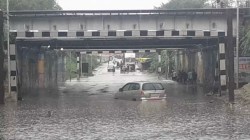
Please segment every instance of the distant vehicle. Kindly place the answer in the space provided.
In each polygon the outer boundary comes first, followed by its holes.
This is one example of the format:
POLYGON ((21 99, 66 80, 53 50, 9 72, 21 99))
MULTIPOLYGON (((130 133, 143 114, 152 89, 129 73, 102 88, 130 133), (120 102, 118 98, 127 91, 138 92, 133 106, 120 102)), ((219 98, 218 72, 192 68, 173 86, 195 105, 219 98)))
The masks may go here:
POLYGON ((111 64, 109 64, 107 68, 107 71, 110 72, 115 72, 115 65, 111 64))
POLYGON ((122 59, 118 59, 114 60, 116 61, 116 68, 120 68, 122 64, 122 59))
POLYGON ((166 99, 166 95, 165 90, 161 83, 151 82, 130 82, 132 83, 128 83, 118 90, 120 91, 116 93, 114 98, 117 99, 121 99, 137 101, 150 100, 161 100, 166 99))
POLYGON ((137 69, 135 69, 136 65, 136 58, 135 53, 125 53, 124 55, 123 62, 124 60, 123 65, 127 67, 128 71, 129 72, 133 72, 137 69))

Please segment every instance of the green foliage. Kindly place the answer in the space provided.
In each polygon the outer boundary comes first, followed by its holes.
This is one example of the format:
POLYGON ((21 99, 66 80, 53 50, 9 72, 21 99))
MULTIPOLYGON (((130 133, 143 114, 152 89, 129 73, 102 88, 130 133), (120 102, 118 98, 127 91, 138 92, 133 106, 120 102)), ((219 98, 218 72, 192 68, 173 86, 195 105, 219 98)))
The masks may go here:
POLYGON ((163 3, 160 7, 156 7, 156 9, 181 9, 188 8, 186 9, 193 8, 205 8, 209 7, 208 0, 170 0, 169 2, 165 3, 163 3))
MULTIPOLYGON (((76 78, 78 74, 77 67, 77 58, 76 53, 71 52, 71 61, 70 58, 70 53, 68 52, 66 56, 66 68, 68 75, 69 73, 69 77, 68 77, 69 79, 71 75, 71 78, 76 78)), ((82 57, 82 61, 85 62, 89 63, 90 64, 89 67, 89 72, 92 72, 92 70, 93 70, 97 68, 100 64, 100 62, 98 60, 99 57, 95 55, 92 55, 92 69, 91 71, 91 55, 88 55, 86 60, 86 56, 84 54, 82 57)), ((92 73, 88 73, 90 74, 92 73)))
POLYGON ((151 58, 151 61, 149 71, 152 72, 156 72, 160 64, 159 65, 158 58, 158 54, 155 53, 152 55, 147 56, 147 58, 151 58))
POLYGON ((100 64, 100 62, 98 60, 98 56, 94 55, 92 57, 92 70, 93 70, 99 66, 100 64))
POLYGON ((158 71, 158 67, 161 67, 162 71, 161 70, 162 75, 164 72, 166 75, 168 68, 168 66, 170 71, 174 69, 174 58, 173 60, 174 55, 173 51, 167 50, 163 50, 165 51, 161 51, 161 61, 159 64, 158 59, 158 55, 157 53, 153 53, 147 54, 143 57, 151 58, 150 69, 149 67, 149 72, 156 72, 158 71))
MULTIPOLYGON (((56 1, 57 0, 9 0, 9 9, 12 10, 62 10, 62 9, 58 4, 56 1)), ((6 10, 6 0, 0 0, 0 9, 6 10)))
POLYGON ((240 29, 240 39, 241 37, 240 44, 240 51, 242 55, 250 55, 250 27, 247 26, 240 29))

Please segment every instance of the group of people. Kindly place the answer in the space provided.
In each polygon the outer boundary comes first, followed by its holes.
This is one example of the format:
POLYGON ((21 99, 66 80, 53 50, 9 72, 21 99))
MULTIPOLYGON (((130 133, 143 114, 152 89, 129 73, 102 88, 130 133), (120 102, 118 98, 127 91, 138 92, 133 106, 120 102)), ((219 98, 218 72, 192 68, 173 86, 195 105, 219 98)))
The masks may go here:
POLYGON ((183 69, 182 71, 178 71, 178 73, 175 71, 173 71, 172 76, 172 80, 185 84, 189 83, 192 84, 196 83, 197 78, 197 74, 194 70, 187 72, 186 73, 183 69))

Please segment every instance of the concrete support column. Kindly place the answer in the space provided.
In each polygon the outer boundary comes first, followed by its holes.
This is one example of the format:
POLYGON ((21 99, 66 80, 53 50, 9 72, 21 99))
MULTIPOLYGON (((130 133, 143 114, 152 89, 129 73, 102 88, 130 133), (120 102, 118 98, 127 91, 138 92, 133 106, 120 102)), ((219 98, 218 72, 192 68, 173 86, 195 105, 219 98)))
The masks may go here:
POLYGON ((160 50, 156 51, 158 52, 158 62, 159 64, 158 69, 158 73, 161 73, 162 69, 161 68, 160 62, 161 64, 161 51, 160 50))
POLYGON ((234 93, 235 86, 234 75, 234 53, 233 36, 233 15, 234 11, 231 9, 227 9, 227 54, 228 62, 231 62, 227 64, 228 76, 228 84, 229 98, 229 102, 233 103, 234 101, 235 96, 234 93))
POLYGON ((180 62, 179 65, 179 70, 181 70, 182 71, 184 67, 184 51, 180 51, 179 59, 180 57, 179 62, 180 62))
POLYGON ((171 72, 170 71, 170 53, 166 50, 165 50, 167 53, 167 60, 165 65, 167 66, 165 71, 167 79, 168 78, 169 78, 171 72))
POLYGON ((200 50, 197 54, 197 82, 199 83, 203 83, 204 81, 204 68, 202 56, 202 52, 200 50))
POLYGON ((39 55, 38 62, 38 84, 39 88, 43 89, 44 87, 45 89, 45 67, 44 54, 42 51, 39 55))
POLYGON ((10 77, 11 87, 11 100, 13 101, 17 101, 18 97, 17 79, 17 69, 16 54, 16 48, 15 44, 10 44, 10 75, 11 79, 10 77))
POLYGON ((69 73, 70 83, 72 78, 71 75, 71 71, 72 73, 71 67, 72 55, 71 51, 70 50, 69 63, 69 67, 70 65, 69 71, 69 73))
POLYGON ((83 73, 82 74, 83 66, 82 68, 83 61, 83 57, 81 52, 80 54, 80 74, 82 77, 83 73))
POLYGON ((63 81, 64 83, 67 79, 66 80, 67 70, 66 66, 67 64, 67 58, 64 54, 63 57, 63 63, 64 67, 63 65, 64 70, 63 77, 63 81))
POLYGON ((80 52, 75 53, 77 54, 77 71, 78 73, 77 80, 80 80, 81 73, 80 70, 80 52))
POLYGON ((2 35, 4 35, 3 30, 3 14, 1 10, 0 13, 0 104, 4 104, 4 97, 5 99, 4 95, 5 93, 4 86, 4 82, 5 76, 4 71, 3 67, 4 69, 4 54, 3 50, 4 46, 3 40, 4 36, 2 35))
POLYGON ((93 62, 92 58, 93 60, 92 55, 91 53, 90 63, 90 67, 91 71, 90 71, 92 76, 93 73, 93 67, 92 60, 93 62))
POLYGON ((189 58, 190 60, 187 50, 184 51, 184 55, 183 62, 184 62, 183 69, 185 72, 188 72, 189 66, 189 58))
POLYGON ((178 72, 179 70, 179 63, 180 59, 179 61, 180 55, 179 50, 177 50, 175 56, 175 71, 178 72))
POLYGON ((220 78, 219 76, 220 80, 220 86, 221 90, 226 90, 227 88, 226 84, 227 85, 226 67, 226 59, 225 42, 222 40, 220 40, 219 47, 219 69, 220 73, 219 71, 220 78))

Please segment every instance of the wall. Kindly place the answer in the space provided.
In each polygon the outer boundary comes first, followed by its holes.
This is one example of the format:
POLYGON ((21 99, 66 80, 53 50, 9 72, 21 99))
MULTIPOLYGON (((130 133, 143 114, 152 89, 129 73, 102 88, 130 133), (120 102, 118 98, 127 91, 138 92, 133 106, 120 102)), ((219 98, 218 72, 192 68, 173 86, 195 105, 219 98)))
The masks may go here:
POLYGON ((39 89, 57 89, 58 85, 58 83, 60 83, 64 82, 64 76, 65 72, 64 65, 64 61, 60 60, 64 59, 64 55, 60 52, 56 51, 43 50, 38 47, 29 48, 17 46, 17 59, 19 79, 18 78, 19 93, 19 97, 20 97, 27 94, 37 94, 39 89))
POLYGON ((217 52, 218 50, 214 47, 203 47, 203 49, 183 50, 176 53, 176 54, 180 56, 176 56, 176 65, 178 70, 183 70, 187 72, 193 70, 195 70, 197 73, 197 83, 204 85, 204 86, 209 88, 213 84, 215 73, 216 64, 217 58, 217 52))

